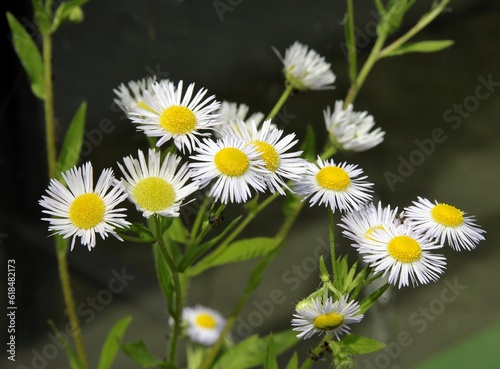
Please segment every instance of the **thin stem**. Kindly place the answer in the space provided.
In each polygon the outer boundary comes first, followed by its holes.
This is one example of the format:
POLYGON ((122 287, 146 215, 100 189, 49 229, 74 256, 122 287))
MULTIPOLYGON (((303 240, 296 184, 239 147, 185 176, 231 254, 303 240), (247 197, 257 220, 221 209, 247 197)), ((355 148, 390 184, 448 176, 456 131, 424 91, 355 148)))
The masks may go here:
POLYGON ((324 352, 328 349, 332 341, 332 339, 328 337, 323 340, 322 339, 314 349, 310 351, 310 355, 309 356, 302 364, 299 369, 306 369, 310 368, 312 364, 314 364, 317 360, 318 359, 314 360, 313 357, 318 357, 322 356, 324 352))
POLYGON ((160 247, 160 250, 170 270, 174 284, 175 296, 175 308, 173 317, 174 321, 173 334, 170 341, 169 361, 174 363, 176 355, 178 338, 180 334, 180 329, 182 306, 182 292, 178 272, 175 263, 169 254, 163 239, 161 223, 161 220, 159 216, 155 216, 155 225, 157 236, 157 242, 160 247))
POLYGON ((354 83, 357 75, 357 52, 355 39, 354 24, 354 19, 353 0, 347 0, 347 8, 348 16, 346 26, 346 39, 348 47, 349 74, 352 83, 354 83))
POLYGON ((425 16, 420 19, 418 23, 402 36, 379 52, 378 58, 380 59, 386 56, 392 51, 396 49, 406 43, 410 39, 424 28, 438 16, 443 10, 449 1, 450 0, 444 0, 430 12, 425 16))
POLYGON ((66 256, 67 242, 60 237, 56 237, 56 251, 59 273, 65 305, 72 330, 76 348, 78 356, 84 368, 88 368, 88 363, 81 334, 81 330, 78 317, 76 313, 75 305, 72 293, 68 266, 66 256))
POLYGON ((336 254, 335 250, 334 233, 334 220, 333 211, 329 208, 326 210, 328 211, 329 229, 329 241, 332 265, 333 279, 334 284, 336 283, 338 276, 338 272, 336 266, 336 254))
POLYGON ((272 110, 267 117, 266 120, 274 118, 278 113, 283 106, 290 95, 294 88, 291 84, 288 84, 286 88, 272 110))
POLYGON ((191 229, 190 236, 191 239, 195 239, 196 236, 199 230, 203 220, 204 215, 205 215, 208 204, 210 198, 209 197, 205 197, 197 213, 195 220, 191 229))
POLYGON ((57 170, 56 148, 55 141, 55 129, 54 106, 52 75, 52 40, 50 34, 43 34, 43 53, 44 75, 45 98, 44 99, 45 120, 46 142, 47 152, 48 170, 49 178, 54 178, 58 175, 57 170))
MULTIPOLYGON (((48 170, 49 178, 56 178, 58 175, 55 138, 54 96, 53 95, 52 70, 52 41, 50 33, 44 33, 42 41, 44 74, 44 87, 45 95, 44 100, 45 122, 45 128, 47 155, 48 170)), ((84 368, 88 368, 88 363, 85 352, 78 316, 76 312, 74 300, 72 292, 68 265, 66 257, 67 249, 67 241, 62 240, 60 237, 56 237, 56 253, 60 280, 66 309, 73 332, 73 335, 78 356, 84 368)), ((47 1, 48 8, 51 8, 51 1, 47 1)))

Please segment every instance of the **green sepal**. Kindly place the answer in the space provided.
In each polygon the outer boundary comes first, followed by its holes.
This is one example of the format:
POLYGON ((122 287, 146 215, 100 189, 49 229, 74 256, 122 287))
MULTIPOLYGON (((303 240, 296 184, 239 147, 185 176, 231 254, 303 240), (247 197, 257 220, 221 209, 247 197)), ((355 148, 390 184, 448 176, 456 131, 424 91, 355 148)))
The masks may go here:
POLYGON ((51 32, 55 32, 61 24, 67 20, 70 20, 72 12, 77 8, 79 8, 90 0, 69 0, 69 1, 61 3, 57 9, 55 13, 51 29, 51 32))
POLYGON ((79 159, 83 141, 84 133, 86 110, 86 102, 82 102, 75 114, 69 126, 65 136, 57 162, 57 178, 61 181, 63 181, 61 174, 62 173, 76 165, 79 159))
POLYGON ((401 46, 395 49, 384 55, 384 57, 400 55, 408 53, 426 53, 437 52, 449 47, 454 44, 454 40, 435 40, 433 41, 424 41, 413 43, 408 43, 401 46))
POLYGON ((107 337, 102 347, 100 359, 99 360, 98 369, 110 369, 113 363, 120 348, 120 343, 125 332, 129 325, 132 320, 132 316, 127 316, 119 321, 113 326, 109 332, 107 337))
POLYGON ((9 12, 7 12, 7 19, 11 30, 13 45, 16 52, 29 78, 32 90, 35 96, 41 99, 45 99, 43 61, 39 49, 32 38, 25 29, 13 15, 9 12))

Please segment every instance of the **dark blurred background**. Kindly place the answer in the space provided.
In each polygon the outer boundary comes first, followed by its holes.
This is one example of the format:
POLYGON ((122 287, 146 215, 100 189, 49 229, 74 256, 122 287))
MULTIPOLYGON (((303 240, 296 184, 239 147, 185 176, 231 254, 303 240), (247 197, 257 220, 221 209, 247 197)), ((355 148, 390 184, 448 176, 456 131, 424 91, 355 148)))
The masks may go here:
MULTIPOLYGON (((454 39, 454 46, 435 54, 415 54, 383 60, 374 67, 355 103, 355 111, 368 110, 387 134, 382 146, 357 155, 341 154, 339 158, 361 166, 375 185, 376 199, 403 208, 420 196, 452 204, 477 217, 477 222, 487 230, 487 240, 472 252, 443 251, 448 258, 448 271, 438 283, 413 289, 393 290, 353 332, 384 340, 393 350, 361 358, 359 368, 434 368, 429 360, 445 360, 443 367, 470 368, 465 359, 452 363, 450 357, 461 358, 467 346, 479 351, 474 368, 498 368, 500 358, 483 334, 500 339, 499 291, 499 204, 498 187, 500 88, 500 2, 491 0, 452 0, 449 9, 415 39, 454 39), (442 293, 452 283, 461 285, 453 302, 443 302, 442 293), (425 153, 419 143, 430 141, 436 129, 443 131, 442 139, 425 153), (396 344, 406 331, 409 345, 396 344), (490 79, 479 97, 477 87, 490 79), (413 161, 411 168, 401 168, 403 161, 413 161)), ((349 85, 343 40, 344 2, 327 1, 164 1, 158 0, 136 1, 103 0, 86 3, 83 23, 63 25, 54 38, 54 87, 58 135, 61 140, 76 109, 84 99, 88 105, 83 161, 91 160, 96 171, 115 165, 121 158, 147 146, 145 139, 113 104, 113 87, 152 75, 205 87, 219 99, 248 104, 251 111, 270 112, 283 90, 282 66, 271 46, 283 53, 296 40, 308 45, 330 61, 337 78, 335 91, 299 93, 291 97, 276 120, 280 127, 303 138, 307 124, 312 124, 320 138, 324 136, 323 109, 344 98, 349 85)), ((32 96, 26 76, 12 48, 6 21, 2 16, 2 51, 0 163, 1 173, 0 260, 7 275, 7 260, 16 259, 17 349, 16 364, 1 359, 13 368, 22 364, 32 369, 35 356, 42 355, 41 367, 68 368, 64 352, 50 352, 49 318, 63 331, 66 321, 53 247, 38 202, 48 183, 44 143, 43 110, 40 101, 32 96)), ((107 240, 91 251, 79 246, 69 256, 75 300, 81 312, 83 334, 92 367, 96 366, 100 347, 109 328, 119 319, 130 314, 135 316, 125 337, 126 341, 142 338, 157 357, 163 356, 167 323, 164 300, 158 289, 150 247, 107 240), (123 290, 107 300, 104 292, 115 273, 131 276, 123 290)), ((323 208, 305 209, 288 239, 286 250, 272 263, 260 288, 254 293, 232 333, 237 340, 252 333, 264 334, 289 327, 295 303, 319 286, 315 250, 327 241, 326 214, 323 208), (267 310, 263 308, 276 288, 285 298, 267 310)), ((189 305, 203 304, 229 315, 254 264, 249 262, 211 270, 193 280, 187 300, 189 305)), ((371 1, 356 2, 356 20, 360 62, 365 60, 373 43, 376 15, 371 1)), ((246 235, 274 234, 280 223, 282 203, 278 203, 250 226, 246 235)), ((14 14, 40 42, 40 38, 32 26, 31 1, 2 1, 3 15, 7 9, 14 14)), ((402 29, 407 30, 430 6, 432 1, 418 1, 405 19, 402 29)), ((302 359, 316 342, 314 338, 297 346, 302 359)), ((115 367, 132 368, 138 367, 120 353, 115 367)), ((238 207, 230 207, 225 216, 231 220, 243 211, 238 207)), ((337 234, 340 252, 349 252, 349 243, 337 234)), ((6 306, 6 295, 4 282, 0 289, 6 306)), ((7 341, 6 328, 2 328, 0 335, 7 341)))

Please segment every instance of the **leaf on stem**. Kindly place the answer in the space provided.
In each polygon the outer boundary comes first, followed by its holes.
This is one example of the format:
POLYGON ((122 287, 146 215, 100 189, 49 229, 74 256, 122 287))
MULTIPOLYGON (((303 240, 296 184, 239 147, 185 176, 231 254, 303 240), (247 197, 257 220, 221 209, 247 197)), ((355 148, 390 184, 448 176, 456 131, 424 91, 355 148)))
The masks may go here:
POLYGON ((45 99, 44 82, 43 61, 39 50, 31 36, 13 15, 9 12, 7 12, 7 18, 11 31, 12 40, 14 48, 29 78, 32 90, 35 96, 41 99, 45 99))
POLYGON ((264 364, 264 369, 279 369, 276 358, 276 354, 274 348, 273 339, 272 335, 270 335, 268 341, 267 347, 266 348, 266 352, 264 364))
POLYGON ((432 41, 425 41, 413 43, 408 43, 401 46, 383 55, 385 57, 400 55, 408 53, 415 53, 413 52, 422 53, 428 53, 440 51, 444 49, 449 47, 454 44, 454 40, 436 40, 432 41))
POLYGON ((297 369, 298 367, 298 355, 296 351, 295 351, 292 356, 285 369, 297 369))
POLYGON ((137 363, 143 368, 159 367, 163 369, 174 369, 176 368, 175 364, 167 363, 153 357, 148 351, 143 341, 141 340, 132 342, 122 344, 121 348, 133 361, 137 363))
POLYGON ((172 276, 171 272, 164 258, 159 246, 156 242, 153 246, 153 251, 154 255, 157 278, 164 296, 166 300, 167 304, 168 311, 172 314, 174 308, 173 307, 174 295, 175 293, 172 276))
POLYGON ((381 287, 371 294, 363 299, 360 304, 360 313, 365 313, 371 306, 376 301, 377 301, 380 296, 388 289, 390 285, 387 283, 381 287))
POLYGON ((71 168, 77 164, 79 159, 83 140, 85 123, 86 109, 86 102, 82 102, 75 114, 69 126, 65 136, 57 162, 57 178, 62 181, 61 173, 71 168))
POLYGON ((73 348, 68 341, 59 331, 52 320, 49 320, 49 324, 54 332, 54 333, 66 352, 71 369, 85 369, 85 366, 80 359, 73 348))
POLYGON ((347 351, 353 354, 362 355, 377 351, 385 347, 385 344, 379 341, 370 338, 359 336, 352 334, 348 334, 339 341, 339 345, 347 351))
POLYGON ((102 347, 101 354, 99 362, 98 369, 110 369, 113 363, 120 348, 120 343, 122 338, 132 319, 132 316, 127 316, 119 321, 113 326, 109 332, 107 337, 102 347))
POLYGON ((67 20, 70 20, 73 12, 89 1, 90 0, 69 0, 69 1, 61 3, 57 9, 55 13, 54 18, 51 29, 51 32, 55 32, 61 24, 67 20))

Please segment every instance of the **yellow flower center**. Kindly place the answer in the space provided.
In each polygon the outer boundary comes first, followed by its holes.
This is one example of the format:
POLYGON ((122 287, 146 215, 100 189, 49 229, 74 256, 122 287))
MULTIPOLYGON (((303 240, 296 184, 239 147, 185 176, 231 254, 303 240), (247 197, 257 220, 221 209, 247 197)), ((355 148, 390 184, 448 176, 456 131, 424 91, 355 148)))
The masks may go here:
POLYGON ((327 314, 322 314, 316 317, 313 322, 314 327, 318 329, 327 331, 330 330, 334 329, 338 327, 343 323, 344 319, 342 315, 335 313, 331 313, 327 314))
POLYGON ((328 166, 323 168, 317 173, 316 178, 318 184, 322 187, 329 190, 339 191, 343 191, 348 188, 351 182, 350 178, 346 171, 338 167, 334 167, 328 166))
POLYGON ((105 212, 105 205, 103 199, 98 195, 94 193, 86 193, 75 198, 69 209, 69 219, 75 226, 81 229, 90 229, 96 226, 103 221, 105 212))
POLYGON ((398 261, 405 263, 411 263, 416 261, 420 259, 422 251, 419 243, 414 239, 408 236, 403 235, 394 237, 388 244, 387 248, 389 253, 392 257, 398 261))
POLYGON ((451 227, 455 227, 460 226, 463 222, 463 216, 461 211, 453 206, 441 203, 433 207, 431 214, 434 220, 439 223, 446 226, 451 227))
POLYGON ((266 142, 257 140, 250 142, 253 143, 257 149, 257 151, 261 157, 264 161, 268 170, 273 172, 277 170, 279 167, 280 162, 280 158, 278 153, 274 147, 266 142))
POLYGON ((155 177, 147 177, 138 182, 132 191, 132 195, 139 206, 144 209, 153 212, 157 212, 166 209, 175 203, 175 191, 171 184, 161 178, 155 177))
POLYGON ((211 315, 204 313, 200 313, 195 319, 196 324, 201 327, 204 328, 212 329, 216 327, 217 326, 217 322, 211 315))
POLYGON ((365 236, 366 239, 374 241, 376 240, 372 235, 375 230, 385 230, 385 229, 382 225, 378 225, 370 228, 366 231, 364 236, 365 236))
POLYGON ((239 149, 235 148, 223 148, 216 154, 214 158, 214 162, 217 168, 225 175, 234 177, 238 177, 242 175, 246 172, 249 167, 249 160, 247 156, 244 152, 239 149))
POLYGON ((160 118, 160 125, 167 131, 172 134, 185 134, 191 132, 196 126, 197 121, 196 117, 192 111, 188 108, 183 106, 175 106, 175 105, 167 108, 161 113, 160 118))

